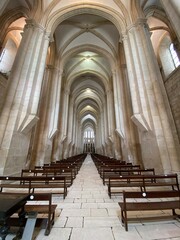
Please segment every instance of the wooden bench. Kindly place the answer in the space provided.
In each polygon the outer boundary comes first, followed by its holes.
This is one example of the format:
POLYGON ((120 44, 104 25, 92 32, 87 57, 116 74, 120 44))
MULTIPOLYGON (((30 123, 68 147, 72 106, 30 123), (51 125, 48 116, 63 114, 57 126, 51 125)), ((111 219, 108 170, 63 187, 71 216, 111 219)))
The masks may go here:
POLYGON ((109 158, 109 157, 96 154, 91 154, 92 159, 99 173, 100 168, 104 166, 119 165, 130 165, 133 163, 128 163, 122 160, 118 160, 113 158, 109 158))
POLYGON ((125 169, 123 170, 136 169, 143 169, 139 166, 141 165, 127 165, 129 164, 123 165, 121 165, 117 164, 119 165, 115 164, 117 165, 111 164, 113 165, 103 165, 98 167, 99 170, 98 171, 100 175, 101 179, 103 176, 103 172, 107 170, 114 169, 112 170, 118 169, 120 170, 123 169, 121 170, 125 169))
POLYGON ((30 176, 44 176, 48 177, 53 176, 61 176, 66 178, 66 185, 67 187, 71 186, 75 177, 73 173, 73 170, 68 168, 57 169, 55 168, 42 168, 40 169, 22 169, 21 173, 21 177, 30 176))
POLYGON ((122 189, 118 189, 121 188, 129 188, 127 187, 134 188, 140 188, 141 191, 146 191, 147 188, 153 187, 157 188, 158 187, 169 187, 174 190, 179 190, 179 186, 177 174, 166 174, 164 175, 132 175, 115 177, 111 177, 109 178, 108 187, 108 194, 111 199, 111 197, 112 194, 117 194, 122 193, 122 189))
POLYGON ((112 177, 116 177, 130 175, 134 175, 132 176, 139 175, 145 175, 149 174, 151 175, 155 175, 155 171, 154 168, 144 169, 124 169, 119 168, 115 169, 107 169, 109 170, 105 169, 104 168, 102 176, 103 182, 103 184, 108 183, 109 178, 112 177))
POLYGON ((46 189, 51 189, 52 193, 54 189, 58 189, 58 193, 61 194, 63 194, 63 198, 64 198, 68 195, 67 194, 66 177, 56 176, 49 177, 43 176, 30 176, 22 177, 4 176, 0 176, 1 183, 0 184, 0 192, 1 192, 5 189, 10 189, 15 188, 16 190, 21 189, 25 189, 29 192, 27 193, 32 193, 37 192, 37 189, 41 190, 46 189))
POLYGON ((52 169, 52 170, 56 169, 55 170, 65 169, 69 170, 68 169, 72 170, 73 178, 74 180, 77 174, 78 174, 79 168, 77 165, 66 163, 67 164, 61 163, 62 164, 56 163, 51 163, 49 164, 45 164, 42 166, 35 166, 34 169, 36 170, 40 170, 45 169, 43 170, 48 170, 52 169))
POLYGON ((57 206, 56 204, 52 204, 52 194, 50 193, 39 193, 37 194, 31 194, 27 203, 24 208, 25 212, 29 213, 33 212, 37 212, 38 213, 37 218, 40 219, 44 219, 44 214, 47 215, 47 222, 45 230, 45 235, 49 235, 49 234, 54 223, 55 213, 56 208, 57 206), (32 204, 31 202, 33 201, 34 203, 32 204), (38 202, 41 201, 40 203, 38 202), (42 215, 43 213, 43 217, 42 215))
POLYGON ((180 216, 176 214, 175 209, 180 209, 180 191, 164 191, 144 192, 129 192, 123 191, 123 202, 119 202, 119 205, 121 209, 121 219, 122 223, 124 226, 126 231, 128 231, 128 220, 129 220, 127 212, 130 211, 148 211, 163 210, 167 210, 171 209, 173 217, 178 217, 180 216), (135 199, 139 199, 136 202, 135 199), (151 201, 148 201, 148 199, 151 199, 151 201), (147 201, 144 200, 146 199, 147 201))

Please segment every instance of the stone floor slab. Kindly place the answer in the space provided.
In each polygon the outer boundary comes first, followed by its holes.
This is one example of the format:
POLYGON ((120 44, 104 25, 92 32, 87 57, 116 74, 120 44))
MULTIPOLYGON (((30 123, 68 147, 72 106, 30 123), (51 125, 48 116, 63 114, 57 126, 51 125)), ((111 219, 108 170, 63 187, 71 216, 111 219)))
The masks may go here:
POLYGON ((69 217, 67 223, 66 222, 66 227, 78 228, 82 228, 83 224, 83 217, 69 217))
POLYGON ((84 220, 84 227, 106 227, 121 226, 121 224, 118 218, 116 217, 85 217, 84 220))
MULTIPOLYGON (((128 215, 138 218, 136 220, 128 224, 128 232, 126 232, 120 221, 120 209, 118 202, 122 201, 122 195, 114 196, 110 199, 107 194, 107 186, 103 184, 96 168, 89 154, 87 157, 74 181, 73 185, 69 188, 67 197, 64 199, 58 194, 53 194, 53 202, 59 205, 58 206, 56 213, 55 223, 49 236, 44 236, 44 229, 40 230, 36 229, 34 240, 102 240, 180 240, 180 222, 176 221, 156 222, 151 221, 149 223, 139 219, 147 213, 145 212, 133 212, 128 215)), ((12 238, 7 238, 8 240, 12 240, 12 238)), ((149 216, 153 214, 152 211, 149 216)))
POLYGON ((111 229, 112 228, 85 228, 81 229, 73 229, 72 234, 70 240, 114 240, 113 235, 111 229))

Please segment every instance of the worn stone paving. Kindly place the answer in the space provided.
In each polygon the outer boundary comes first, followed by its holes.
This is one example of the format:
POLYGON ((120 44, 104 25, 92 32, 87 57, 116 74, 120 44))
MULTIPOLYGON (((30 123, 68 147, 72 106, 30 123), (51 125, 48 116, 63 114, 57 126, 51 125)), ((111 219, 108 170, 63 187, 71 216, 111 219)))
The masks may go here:
MULTIPOLYGON (((35 231, 33 239, 40 240, 91 240, 165 240, 180 240, 180 224, 177 220, 144 222, 140 221, 134 222, 129 224, 129 231, 126 232, 120 221, 120 209, 118 203, 122 199, 121 196, 113 196, 111 200, 107 193, 107 186, 104 186, 90 155, 87 156, 72 186, 68 190, 68 195, 64 201, 59 195, 53 197, 53 201, 58 204, 55 223, 49 236, 44 236, 44 229, 38 230, 35 231)), ((141 216, 145 213, 138 212, 134 212, 131 214, 137 216, 141 216)), ((161 210, 158 214, 164 214, 161 210)))

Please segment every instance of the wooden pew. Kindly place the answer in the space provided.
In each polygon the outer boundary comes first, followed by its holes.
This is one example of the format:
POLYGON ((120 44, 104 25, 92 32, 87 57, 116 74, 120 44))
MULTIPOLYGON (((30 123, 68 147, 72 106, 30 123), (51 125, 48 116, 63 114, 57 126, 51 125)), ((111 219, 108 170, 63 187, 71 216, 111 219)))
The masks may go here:
POLYGON ((21 173, 21 177, 32 176, 44 176, 48 177, 57 176, 61 176, 66 178, 66 185, 67 187, 71 186, 75 177, 73 173, 73 170, 68 168, 59 169, 53 168, 42 168, 40 169, 22 169, 21 173))
POLYGON ((91 155, 92 157, 92 159, 99 173, 100 173, 101 169, 101 168, 106 166, 109 167, 113 165, 117 166, 118 165, 129 165, 129 166, 133 164, 131 163, 126 163, 125 161, 113 159, 111 158, 100 158, 100 159, 97 157, 93 155, 91 155))
POLYGON ((47 218, 47 222, 45 231, 45 235, 49 235, 49 234, 54 223, 55 213, 56 208, 57 206, 56 204, 52 204, 52 193, 38 193, 36 194, 31 194, 29 197, 29 199, 24 209, 26 213, 36 212, 38 213, 37 218, 39 219, 44 218, 42 219, 47 218), (34 202, 32 205, 32 201, 34 202), (45 213, 46 216, 44 216, 45 213), (43 217, 42 215, 43 214, 43 217))
POLYGON ((33 193, 44 189, 48 189, 53 192, 53 190, 57 189, 59 194, 63 194, 63 198, 64 198, 68 195, 67 194, 66 177, 56 176, 49 177, 41 176, 28 176, 24 177, 18 176, 20 177, 6 176, 0 176, 1 183, 0 184, 0 192, 1 192, 5 189, 10 189, 15 188, 18 192, 18 188, 20 190, 24 189, 27 190, 28 193, 33 193))
POLYGON ((105 170, 114 169, 112 170, 118 169, 122 169, 126 170, 131 169, 143 169, 139 166, 141 165, 134 165, 130 164, 132 165, 126 164, 125 165, 123 164, 124 165, 118 164, 111 164, 107 165, 102 165, 98 167, 98 172, 100 175, 101 178, 103 175, 103 171, 105 170))
POLYGON ((122 188, 129 188, 127 187, 133 188, 137 188, 141 190, 142 191, 146 191, 147 188, 154 187, 158 190, 157 186, 162 188, 165 187, 169 187, 174 190, 179 190, 179 186, 177 174, 166 174, 164 175, 132 175, 115 177, 111 177, 109 178, 108 187, 108 194, 111 199, 112 194, 117 194, 122 193, 122 188))
POLYGON ((129 175, 134 175, 132 176, 139 175, 145 175, 149 174, 151 175, 155 175, 155 171, 154 168, 144 169, 130 169, 118 168, 116 169, 107 169, 109 170, 105 169, 104 168, 102 176, 103 182, 103 184, 108 183, 109 179, 109 178, 114 177, 124 176, 129 175))
MULTIPOLYGON (((78 174, 78 168, 76 166, 72 166, 68 164, 52 164, 48 166, 44 166, 41 168, 48 171, 49 170, 56 171, 60 170, 62 174, 63 171, 66 171, 67 174, 69 170, 70 171, 72 172, 72 178, 75 179, 77 174, 78 174)), ((37 169, 36 166, 35 169, 37 169)))
POLYGON ((75 177, 79 170, 82 165, 83 162, 87 155, 88 154, 78 154, 80 155, 73 156, 66 159, 58 160, 53 162, 47 163, 46 163, 42 166, 35 166, 34 168, 38 170, 41 169, 47 169, 51 168, 55 169, 68 168, 73 169, 73 171, 74 177, 75 177))
POLYGON ((175 209, 179 209, 180 207, 180 192, 179 190, 177 191, 157 191, 151 192, 153 191, 147 192, 129 192, 123 191, 123 202, 119 202, 119 205, 121 209, 121 219, 122 223, 124 226, 126 231, 128 231, 128 219, 129 221, 128 215, 128 211, 148 211, 163 210, 167 210, 171 209, 172 211, 173 218, 178 217, 179 219, 179 215, 176 214, 175 209), (139 199, 136 202, 135 199, 139 199), (152 199, 149 202, 148 199, 152 199))

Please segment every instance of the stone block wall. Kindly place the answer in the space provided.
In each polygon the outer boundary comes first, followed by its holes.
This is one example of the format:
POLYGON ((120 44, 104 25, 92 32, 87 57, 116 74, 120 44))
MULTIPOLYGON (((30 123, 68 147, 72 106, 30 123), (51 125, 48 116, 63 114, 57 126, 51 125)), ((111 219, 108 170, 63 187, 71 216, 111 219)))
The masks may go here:
POLYGON ((179 68, 178 68, 169 75, 169 76, 164 82, 167 94, 172 112, 176 127, 178 135, 179 141, 180 139, 180 65, 179 68))
POLYGON ((8 83, 8 77, 1 73, 0 74, 0 113, 4 102, 6 92, 8 83))

